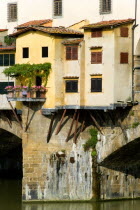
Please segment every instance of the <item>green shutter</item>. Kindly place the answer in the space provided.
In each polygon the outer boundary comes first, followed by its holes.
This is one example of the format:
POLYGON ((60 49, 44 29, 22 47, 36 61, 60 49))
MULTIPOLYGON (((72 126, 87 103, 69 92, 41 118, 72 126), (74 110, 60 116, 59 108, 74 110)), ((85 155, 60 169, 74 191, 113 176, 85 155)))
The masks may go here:
POLYGON ((4 66, 9 66, 9 54, 4 54, 4 66))
POLYGON ((10 54, 10 66, 14 65, 15 63, 15 54, 10 54))
POLYGON ((0 66, 3 66, 3 54, 0 54, 0 66))

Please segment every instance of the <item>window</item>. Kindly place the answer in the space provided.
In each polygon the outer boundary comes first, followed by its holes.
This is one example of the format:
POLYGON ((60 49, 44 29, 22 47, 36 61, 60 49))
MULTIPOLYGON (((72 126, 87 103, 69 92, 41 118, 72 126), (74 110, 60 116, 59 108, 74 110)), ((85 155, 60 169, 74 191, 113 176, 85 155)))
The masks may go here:
POLYGON ((8 6, 8 20, 9 22, 13 22, 17 21, 17 3, 9 3, 8 6))
POLYGON ((15 64, 15 54, 0 54, 0 66, 11 66, 15 64))
POLYGON ((126 53, 122 52, 121 54, 120 52, 120 63, 123 64, 128 64, 128 53, 126 53))
POLYGON ((123 37, 128 37, 128 27, 121 27, 120 30, 120 36, 123 37))
POLYGON ((0 94, 7 94, 7 91, 5 89, 6 86, 14 86, 14 82, 0 82, 0 94))
POLYGON ((67 80, 65 81, 66 85, 66 92, 73 92, 71 93, 75 92, 78 92, 78 80, 67 80))
POLYGON ((102 62, 102 52, 91 52, 91 64, 101 64, 102 62))
POLYGON ((23 48, 23 58, 29 58, 29 48, 23 48))
POLYGON ((48 47, 42 47, 42 57, 48 57, 48 47))
POLYGON ((100 0, 100 14, 111 13, 111 0, 100 0))
POLYGON ((78 46, 66 46, 66 60, 78 60, 78 46))
POLYGON ((91 92, 102 92, 102 79, 100 76, 99 78, 97 77, 93 78, 91 78, 91 92))
POLYGON ((54 0, 54 16, 62 16, 62 0, 54 0))
POLYGON ((92 31, 91 34, 92 39, 93 38, 102 37, 102 30, 98 30, 96 31, 92 31))

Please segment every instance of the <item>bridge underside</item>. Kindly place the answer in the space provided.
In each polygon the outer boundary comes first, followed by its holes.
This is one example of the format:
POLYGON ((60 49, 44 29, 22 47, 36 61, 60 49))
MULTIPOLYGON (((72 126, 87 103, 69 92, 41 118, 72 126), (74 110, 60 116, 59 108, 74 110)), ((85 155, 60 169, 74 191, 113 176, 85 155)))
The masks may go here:
POLYGON ((136 178, 140 178, 140 138, 139 138, 137 139, 136 139, 124 146, 119 149, 110 155, 106 158, 105 158, 103 162, 100 163, 100 165, 109 169, 111 169, 122 172, 126 174, 129 174, 135 177, 136 178))

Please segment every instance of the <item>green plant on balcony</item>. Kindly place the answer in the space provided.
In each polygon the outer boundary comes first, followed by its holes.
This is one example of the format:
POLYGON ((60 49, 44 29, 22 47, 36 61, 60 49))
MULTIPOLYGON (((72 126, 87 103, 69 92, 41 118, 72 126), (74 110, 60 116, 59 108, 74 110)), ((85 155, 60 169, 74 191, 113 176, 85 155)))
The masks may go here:
POLYGON ((3 72, 6 76, 14 77, 18 80, 21 85, 22 86, 26 84, 29 88, 32 86, 35 80, 36 76, 37 76, 41 77, 44 81, 44 86, 46 86, 51 69, 51 63, 45 63, 41 64, 15 64, 15 65, 5 69, 3 72))
POLYGON ((7 36, 5 36, 4 39, 5 44, 9 46, 13 44, 15 44, 15 38, 7 36))

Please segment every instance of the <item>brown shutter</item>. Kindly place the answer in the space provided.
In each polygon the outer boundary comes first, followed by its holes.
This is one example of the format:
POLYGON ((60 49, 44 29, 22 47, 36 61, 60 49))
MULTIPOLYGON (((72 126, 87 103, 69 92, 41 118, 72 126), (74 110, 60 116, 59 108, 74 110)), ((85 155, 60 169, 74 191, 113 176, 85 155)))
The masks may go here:
POLYGON ((96 35, 96 31, 92 31, 91 36, 93 38, 95 38, 97 34, 96 35))
POLYGON ((96 56, 97 58, 97 53, 95 52, 91 52, 91 63, 94 64, 97 62, 96 59, 97 61, 96 56))
POLYGON ((96 31, 92 31, 91 36, 92 38, 101 37, 102 37, 102 30, 98 30, 96 31))
POLYGON ((102 63, 102 52, 97 52, 97 63, 102 63))
POLYGON ((128 53, 120 53, 120 63, 123 64, 128 64, 128 53))
POLYGON ((66 47, 66 60, 71 60, 71 47, 67 46, 66 47))
POLYGON ((78 46, 73 46, 72 49, 72 60, 78 60, 78 46))
POLYGON ((128 27, 121 27, 120 30, 120 36, 123 37, 128 37, 128 27))

